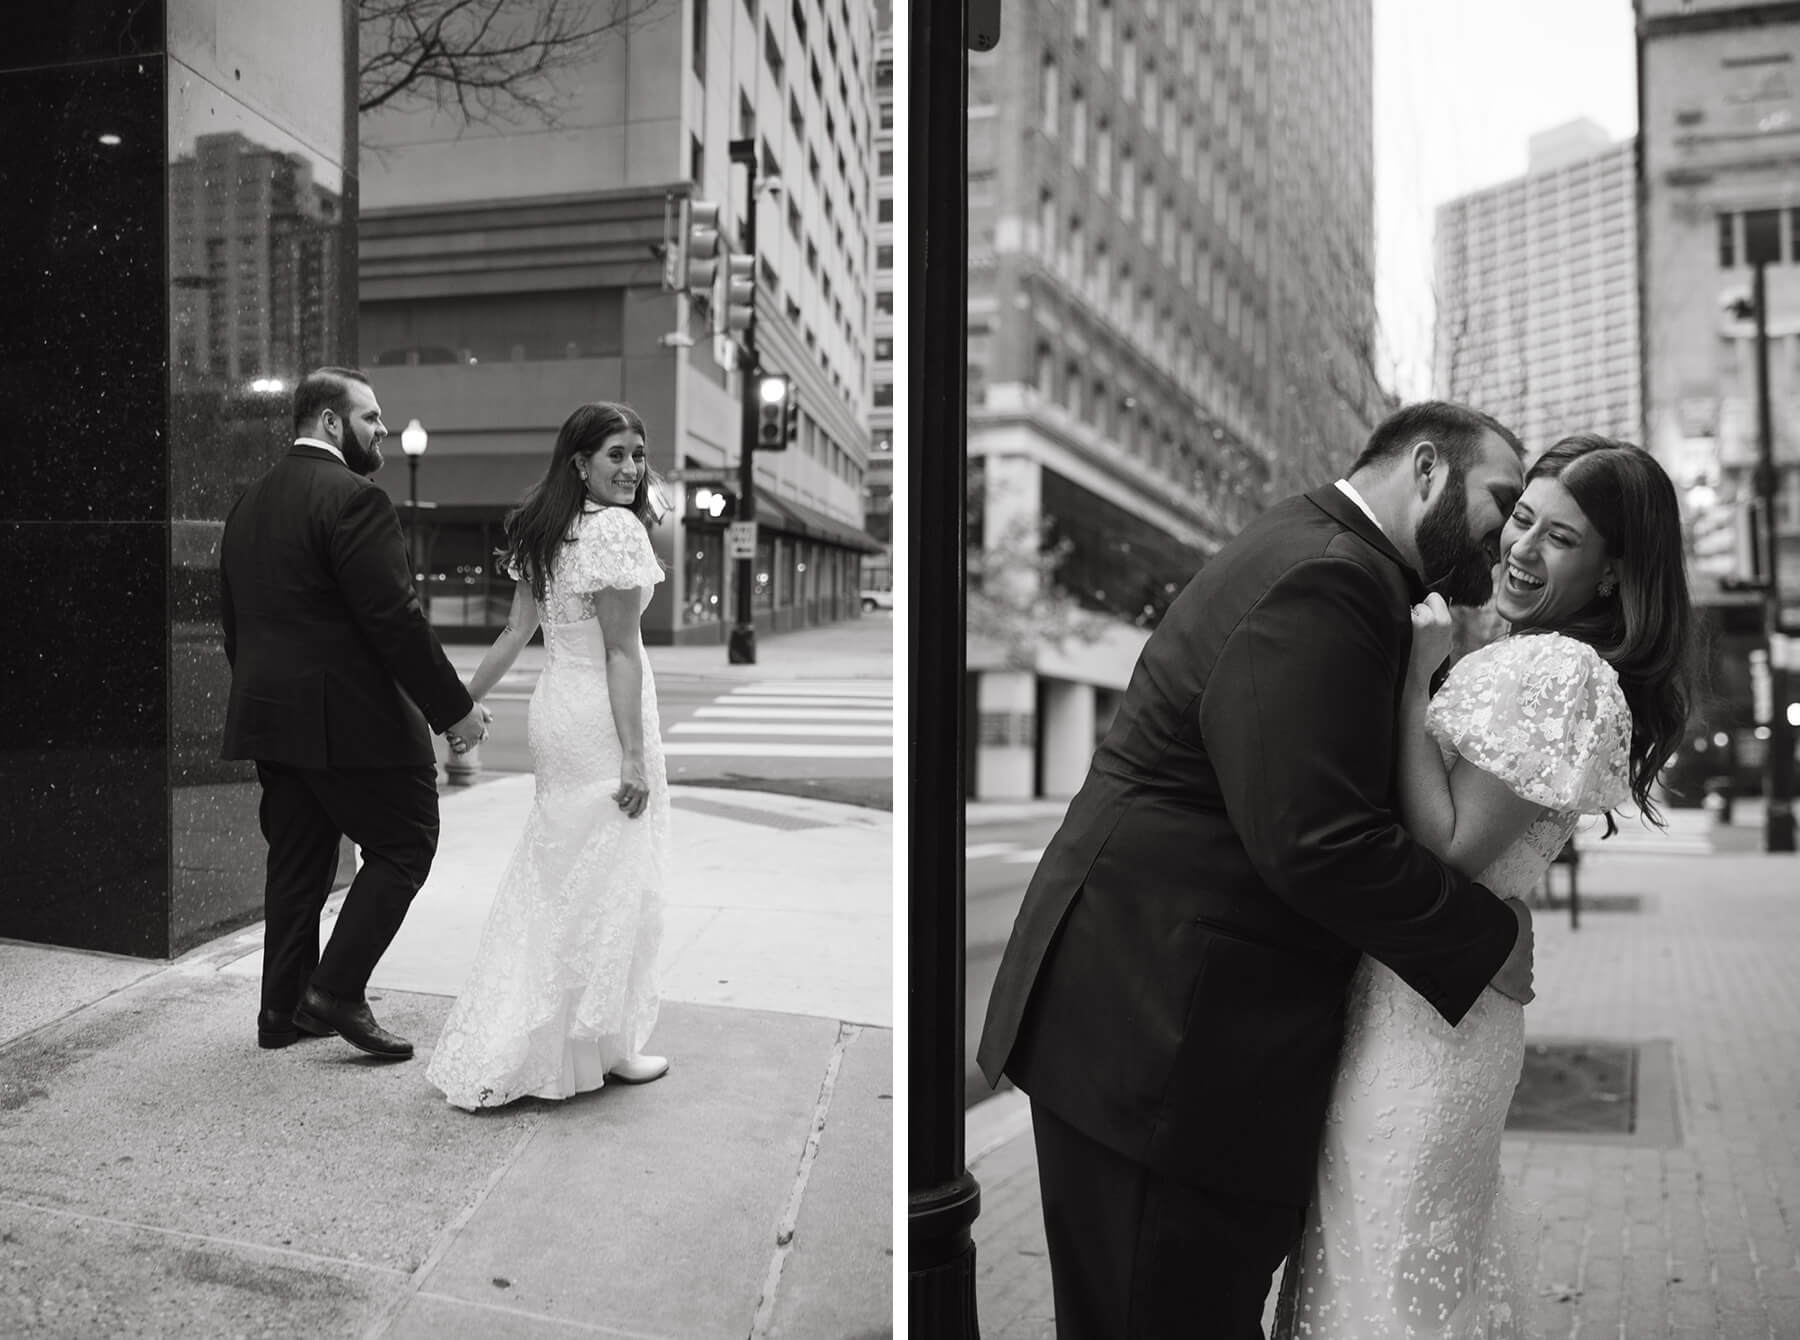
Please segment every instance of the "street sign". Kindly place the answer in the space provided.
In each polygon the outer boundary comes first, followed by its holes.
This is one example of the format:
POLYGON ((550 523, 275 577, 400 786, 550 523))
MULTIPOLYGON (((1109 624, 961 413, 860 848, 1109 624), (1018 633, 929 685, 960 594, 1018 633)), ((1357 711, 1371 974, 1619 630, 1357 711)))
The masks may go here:
POLYGON ((713 353, 715 362, 724 370, 728 372, 736 370, 738 347, 735 340, 728 334, 721 333, 714 335, 713 353))
POLYGON ((757 524, 753 521, 748 522, 731 522, 726 529, 726 539, 727 557, 732 560, 755 559, 757 524))
POLYGON ((730 467, 677 467, 662 473, 661 477, 668 482, 676 483, 722 485, 731 483, 738 477, 738 470, 730 467))

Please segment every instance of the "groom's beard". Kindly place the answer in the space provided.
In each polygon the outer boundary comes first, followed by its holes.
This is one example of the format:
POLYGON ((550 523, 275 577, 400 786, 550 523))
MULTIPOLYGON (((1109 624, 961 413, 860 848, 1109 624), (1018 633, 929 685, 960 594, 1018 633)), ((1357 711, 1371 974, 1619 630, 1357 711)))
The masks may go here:
POLYGON ((368 443, 363 442, 356 427, 346 424, 346 434, 341 445, 347 465, 356 473, 367 477, 380 469, 384 461, 378 441, 372 437, 368 443))
POLYGON ((1487 601, 1493 590, 1493 562, 1483 546, 1468 533, 1466 477, 1462 471, 1451 466, 1451 477, 1439 500, 1421 521, 1416 538, 1427 589, 1436 591, 1452 604, 1479 606, 1487 601))

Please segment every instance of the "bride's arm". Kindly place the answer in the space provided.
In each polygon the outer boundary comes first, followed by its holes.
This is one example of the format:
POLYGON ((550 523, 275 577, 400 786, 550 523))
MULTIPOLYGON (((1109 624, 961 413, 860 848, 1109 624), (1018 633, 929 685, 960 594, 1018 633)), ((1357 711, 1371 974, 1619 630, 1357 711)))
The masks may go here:
POLYGON ((640 624, 640 588, 604 588, 597 593, 596 612, 605 643, 605 673, 611 710, 624 757, 621 775, 621 791, 615 794, 622 808, 633 818, 642 812, 648 798, 642 715, 643 659, 640 624))
POLYGON ((515 584, 513 601, 506 626, 484 657, 469 685, 470 696, 479 703, 510 669, 539 626, 539 614, 530 583, 522 580, 515 584))
POLYGON ((1484 870, 1544 812, 1541 806, 1520 796, 1499 779, 1459 757, 1447 772, 1439 748, 1426 729, 1430 677, 1448 653, 1451 629, 1448 611, 1435 595, 1413 610, 1413 649, 1401 701, 1398 750, 1399 794, 1402 824, 1413 837, 1448 864, 1472 878, 1484 870))

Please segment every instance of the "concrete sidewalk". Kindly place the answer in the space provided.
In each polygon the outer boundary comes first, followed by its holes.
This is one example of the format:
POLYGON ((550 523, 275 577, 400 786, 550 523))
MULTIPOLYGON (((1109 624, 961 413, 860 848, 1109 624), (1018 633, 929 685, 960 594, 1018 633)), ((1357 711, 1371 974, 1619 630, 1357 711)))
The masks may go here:
MULTIPOLYGON (((1531 1335, 1544 1337, 1613 1336, 1631 1340, 1759 1340, 1800 1336, 1800 899, 1800 856, 1751 854, 1677 855, 1611 854, 1592 836, 1583 844, 1581 929, 1571 931, 1566 912, 1538 911, 1537 999, 1527 1011, 1528 1040, 1599 1040, 1669 1044, 1673 1061, 1672 1123, 1645 1120, 1635 1136, 1508 1134, 1502 1159, 1533 1233, 1531 1335)), ((982 1211, 974 1227, 982 1335, 988 1340, 1054 1336, 1054 1318, 1026 1099, 1007 1091, 970 1109, 966 1120, 967 1162, 981 1184, 982 1211)), ((1655 1079, 1640 1068, 1639 1103, 1656 1104, 1655 1079)))
POLYGON ((370 987, 379 1019, 420 1045, 413 1062, 385 1066, 332 1039, 265 1053, 254 1044, 262 928, 227 936, 168 964, 0 942, 0 1291, 0 1336, 385 1336, 871 1337, 892 1334, 892 817, 880 811, 748 792, 675 789, 676 862, 664 943, 664 1009, 650 1047, 673 1058, 665 1080, 471 1115, 449 1107, 422 1074, 530 801, 532 778, 516 776, 443 796, 443 836, 433 873, 370 987))

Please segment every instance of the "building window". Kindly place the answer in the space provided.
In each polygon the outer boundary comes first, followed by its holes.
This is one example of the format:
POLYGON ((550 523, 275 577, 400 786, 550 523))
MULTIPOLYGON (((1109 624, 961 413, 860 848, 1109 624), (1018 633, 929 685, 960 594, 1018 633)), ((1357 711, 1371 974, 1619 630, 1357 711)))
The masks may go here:
POLYGON ((695 76, 701 83, 705 83, 706 71, 707 17, 707 0, 693 0, 692 66, 695 76))
POLYGON ((807 39, 807 25, 801 0, 793 0, 791 7, 791 17, 794 31, 803 45, 807 39))
POLYGON ((1047 54, 1042 59, 1040 82, 1040 107, 1041 123, 1046 133, 1053 138, 1057 136, 1060 107, 1060 84, 1058 67, 1053 57, 1047 54))
POLYGON ((1113 14, 1111 0, 1098 0, 1096 20, 1098 55, 1102 68, 1111 69, 1113 62, 1113 14))
POLYGON ((878 245, 876 252, 876 269, 881 270, 889 270, 893 269, 894 247, 889 244, 878 245))
POLYGON ((782 84, 784 63, 780 48, 771 26, 765 20, 764 29, 764 54, 765 62, 778 87, 782 84))
POLYGON ((690 179, 697 191, 704 190, 704 148, 698 136, 691 136, 690 147, 690 179))
POLYGON ((1734 216, 1728 213, 1718 215, 1719 254, 1721 268, 1735 267, 1736 259, 1734 216))
POLYGON ((1087 155, 1087 115, 1084 92, 1077 84, 1071 90, 1071 112, 1069 157, 1072 164, 1077 167, 1085 166, 1087 155))
POLYGON ((738 102, 738 118, 739 124, 738 137, 748 139, 754 135, 756 121, 754 107, 745 93, 740 87, 738 102))

